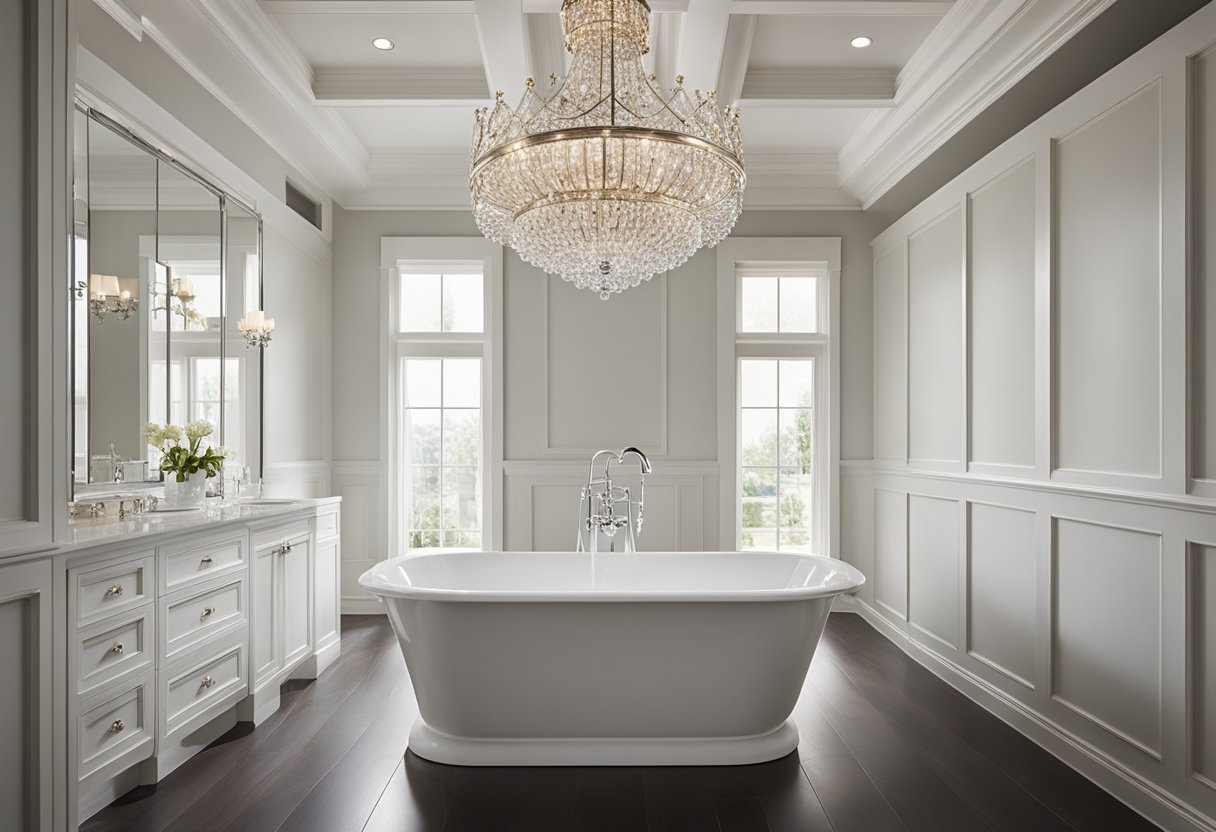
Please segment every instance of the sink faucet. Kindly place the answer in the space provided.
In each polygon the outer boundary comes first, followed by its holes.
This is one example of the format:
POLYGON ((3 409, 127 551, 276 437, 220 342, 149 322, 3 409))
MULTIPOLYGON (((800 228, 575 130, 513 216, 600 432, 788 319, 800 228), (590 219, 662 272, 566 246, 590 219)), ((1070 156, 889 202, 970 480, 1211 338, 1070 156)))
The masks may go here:
POLYGON ((608 551, 615 551, 615 535, 622 527, 626 532, 623 547, 624 552, 636 552, 636 535, 641 533, 644 514, 644 477, 652 471, 651 463, 645 453, 636 447, 631 446, 618 451, 600 450, 594 454, 589 465, 587 484, 581 489, 576 551, 599 552, 601 534, 608 539, 608 551), (631 488, 613 485, 610 468, 615 464, 622 464, 628 456, 636 457, 640 467, 640 478, 637 501, 633 500, 631 488), (601 477, 596 477, 596 465, 602 456, 604 460, 601 477), (636 519, 633 513, 636 505, 636 519))
POLYGON ((118 483, 124 482, 124 473, 122 463, 120 458, 116 451, 114 443, 110 443, 110 462, 113 482, 118 483))

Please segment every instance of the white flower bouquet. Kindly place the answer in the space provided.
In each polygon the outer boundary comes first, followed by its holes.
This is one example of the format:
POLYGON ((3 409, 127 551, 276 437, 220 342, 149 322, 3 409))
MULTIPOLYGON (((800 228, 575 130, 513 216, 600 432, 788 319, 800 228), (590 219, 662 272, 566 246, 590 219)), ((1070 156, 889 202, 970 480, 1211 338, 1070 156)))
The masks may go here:
POLYGON ((145 426, 144 433, 148 443, 163 453, 159 468, 167 474, 174 474, 177 482, 185 482, 192 474, 203 472, 206 478, 215 477, 220 471, 227 453, 224 448, 217 446, 201 447, 202 441, 214 433, 214 425, 204 420, 197 420, 183 427, 171 424, 159 425, 151 422, 145 426))

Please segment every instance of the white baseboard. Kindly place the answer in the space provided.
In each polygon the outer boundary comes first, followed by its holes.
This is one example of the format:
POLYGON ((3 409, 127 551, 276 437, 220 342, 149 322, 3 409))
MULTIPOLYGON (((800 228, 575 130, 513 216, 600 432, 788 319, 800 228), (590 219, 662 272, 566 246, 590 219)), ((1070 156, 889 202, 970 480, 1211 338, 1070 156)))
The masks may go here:
POLYGON ((343 596, 341 600, 341 614, 346 615, 384 614, 385 610, 379 599, 369 596, 364 597, 350 596, 343 596))
POLYGON ((1180 799, 1148 781, 1102 751, 968 670, 909 637, 907 633, 857 596, 841 596, 834 602, 833 611, 858 614, 913 659, 960 692, 1114 796, 1164 829, 1179 832, 1216 832, 1216 822, 1180 799))

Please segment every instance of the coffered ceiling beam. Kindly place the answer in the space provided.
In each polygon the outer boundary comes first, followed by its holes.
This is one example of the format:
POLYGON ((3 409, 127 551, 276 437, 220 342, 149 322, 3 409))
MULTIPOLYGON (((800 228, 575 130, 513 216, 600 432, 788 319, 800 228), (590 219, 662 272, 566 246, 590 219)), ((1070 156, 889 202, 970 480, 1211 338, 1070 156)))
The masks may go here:
POLYGON ((474 0, 263 0, 260 4, 266 13, 276 15, 416 15, 474 14, 476 10, 474 0))
POLYGON ((881 69, 753 68, 746 73, 739 101, 741 105, 784 106, 860 107, 871 108, 890 107, 895 105, 896 75, 893 69, 881 69))
POLYGON ((731 13, 732 0, 696 0, 683 16, 676 65, 686 80, 684 85, 690 92, 696 89, 704 91, 717 89, 731 13))
POLYGON ((512 106, 522 98, 530 63, 526 47, 526 28, 522 0, 474 0, 478 35, 487 79, 491 93, 497 90, 503 90, 507 101, 512 106))
POLYGON ((452 106, 471 107, 486 103, 491 97, 487 86, 485 72, 481 66, 449 68, 372 69, 364 68, 321 68, 314 72, 313 90, 318 107, 362 106, 452 106))
POLYGON ((732 15, 729 20, 722 61, 719 73, 717 87, 719 98, 724 104, 733 104, 742 96, 745 85, 756 19, 754 15, 732 15))
MULTIPOLYGON (((688 10, 691 0, 648 0, 648 4, 654 13, 675 12, 683 12, 688 10)), ((522 0, 523 10, 528 13, 559 12, 562 4, 562 0, 522 0)), ((698 3, 702 0, 694 0, 698 3)))
POLYGON ((568 54, 565 49, 564 38, 561 27, 560 16, 556 14, 527 13, 526 17, 527 49, 529 60, 529 73, 536 81, 539 89, 542 93, 549 88, 548 79, 550 75, 561 77, 566 74, 568 65, 568 54))

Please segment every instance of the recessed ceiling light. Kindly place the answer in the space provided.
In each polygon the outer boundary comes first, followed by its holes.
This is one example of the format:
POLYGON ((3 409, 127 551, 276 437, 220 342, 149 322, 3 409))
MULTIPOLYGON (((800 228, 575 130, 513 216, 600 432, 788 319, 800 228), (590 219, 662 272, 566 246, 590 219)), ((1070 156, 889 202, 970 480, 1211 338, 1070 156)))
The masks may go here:
POLYGON ((868 47, 872 44, 872 39, 867 36, 859 36, 853 38, 850 42, 854 48, 862 49, 868 47))
POLYGON ((372 40, 372 45, 377 49, 385 51, 393 49, 395 45, 390 39, 383 37, 378 37, 372 40))

